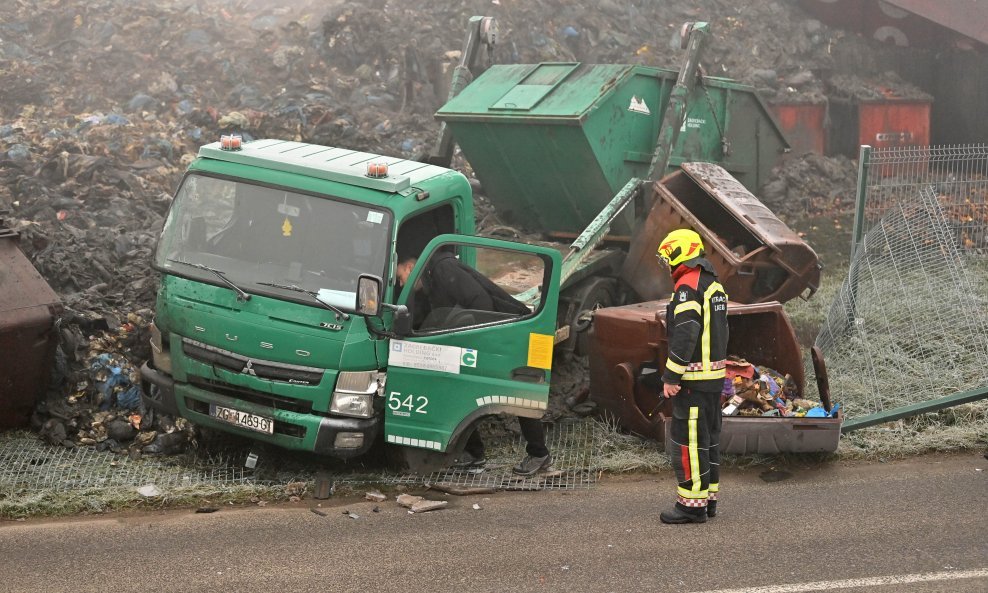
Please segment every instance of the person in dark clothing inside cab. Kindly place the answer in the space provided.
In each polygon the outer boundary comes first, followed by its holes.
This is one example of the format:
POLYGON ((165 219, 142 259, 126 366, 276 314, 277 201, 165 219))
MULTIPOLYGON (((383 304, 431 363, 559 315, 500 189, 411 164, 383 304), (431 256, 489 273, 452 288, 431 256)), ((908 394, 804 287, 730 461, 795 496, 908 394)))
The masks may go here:
POLYGON ((660 519, 663 523, 702 523, 716 515, 719 489, 719 445, 722 422, 720 398, 724 385, 728 337, 727 294, 719 282, 712 264, 704 258, 702 238, 690 229, 677 229, 668 234, 657 249, 657 256, 669 266, 675 289, 666 311, 668 353, 662 377, 664 398, 673 398, 673 415, 670 434, 675 450, 671 458, 678 482, 676 503, 673 509, 661 512, 660 519))
MULTIPOLYGON (((411 305, 413 326, 421 330, 450 329, 530 314, 529 309, 484 275, 462 262, 450 251, 438 251, 433 254, 419 278, 411 305)), ((522 433, 526 443, 526 457, 512 468, 513 473, 520 475, 533 475, 550 467, 553 461, 545 442, 545 431, 540 419, 518 417, 522 433)), ((482 471, 486 464, 485 447, 479 432, 475 429, 468 438, 464 451, 464 455, 454 467, 475 472, 482 471)), ((417 262, 419 251, 399 252, 396 272, 400 284, 404 286, 417 262)))

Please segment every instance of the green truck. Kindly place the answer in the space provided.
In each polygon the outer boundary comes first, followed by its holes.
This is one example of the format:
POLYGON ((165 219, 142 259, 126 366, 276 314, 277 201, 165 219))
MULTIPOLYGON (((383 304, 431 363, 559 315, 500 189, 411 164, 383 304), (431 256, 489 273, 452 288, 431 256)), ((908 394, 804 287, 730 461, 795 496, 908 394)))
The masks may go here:
MULTIPOLYGON (((441 146, 451 154, 450 130, 467 155, 495 205, 545 231, 546 241, 528 244, 476 236, 472 189, 464 175, 436 164, 277 139, 243 142, 235 135, 202 147, 178 188, 158 241, 153 266, 161 275, 152 340, 153 357, 141 370, 146 406, 186 418, 205 427, 236 433, 279 446, 344 458, 362 455, 378 441, 397 446, 413 460, 453 455, 478 420, 496 413, 540 418, 547 407, 553 355, 557 342, 565 344, 582 311, 621 300, 621 270, 628 248, 599 246, 611 228, 630 233, 649 210, 648 180, 698 155, 756 181, 785 147, 781 134, 751 88, 714 78, 696 86, 696 60, 705 24, 689 29, 690 49, 682 72, 635 66, 556 64, 493 67, 460 89, 438 115, 444 122, 441 146), (524 314, 462 309, 427 311, 415 303, 415 286, 432 258, 452 254, 529 306, 524 314), (396 279, 397 257, 403 250, 421 254, 404 288, 396 279)), ((473 19, 471 36, 490 22, 473 19)))

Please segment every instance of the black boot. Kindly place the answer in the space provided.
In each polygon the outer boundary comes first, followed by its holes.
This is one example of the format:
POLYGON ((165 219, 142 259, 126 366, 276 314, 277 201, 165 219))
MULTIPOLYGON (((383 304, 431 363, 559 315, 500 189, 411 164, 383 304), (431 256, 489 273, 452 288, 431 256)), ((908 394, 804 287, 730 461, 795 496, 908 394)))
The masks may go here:
POLYGON ((717 510, 717 503, 716 499, 711 501, 708 501, 706 514, 708 518, 712 518, 716 516, 717 510))
POLYGON ((695 523, 705 523, 707 519, 707 514, 704 509, 698 509, 699 512, 683 510, 678 504, 672 510, 660 512, 660 519, 663 523, 672 524, 695 523))

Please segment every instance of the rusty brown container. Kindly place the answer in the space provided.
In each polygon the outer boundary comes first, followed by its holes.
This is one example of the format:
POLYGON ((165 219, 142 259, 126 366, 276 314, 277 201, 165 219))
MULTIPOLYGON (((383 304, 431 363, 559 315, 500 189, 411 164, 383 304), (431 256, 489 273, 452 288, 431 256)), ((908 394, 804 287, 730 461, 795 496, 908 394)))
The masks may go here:
POLYGON ((865 102, 859 104, 859 144, 882 148, 905 146, 928 146, 930 142, 930 119, 931 101, 909 101, 889 100, 891 101, 865 102))
POLYGON ((0 220, 0 430, 24 427, 28 425, 32 411, 38 399, 46 390, 51 372, 57 340, 55 321, 63 309, 58 297, 18 247, 17 234, 9 229, 0 220))
MULTIPOLYGON (((833 98, 830 103, 831 124, 827 150, 828 154, 840 154, 853 158, 857 156, 861 145, 867 145, 877 148, 887 148, 909 146, 929 146, 930 140, 932 98, 915 92, 917 96, 900 97, 890 94, 883 98, 833 98)), ((873 94, 891 93, 878 86, 873 94)))
POLYGON ((779 123, 790 145, 791 150, 782 158, 796 158, 807 153, 824 154, 826 149, 826 126, 827 108, 825 103, 776 103, 771 105, 771 109, 779 123))
MULTIPOLYGON (((590 396, 605 415, 616 419, 622 427, 636 434, 668 443, 667 432, 673 402, 661 398, 657 375, 651 380, 642 374, 643 365, 663 365, 668 351, 664 317, 666 300, 601 309, 595 312, 590 334, 590 396)), ((793 377, 801 396, 805 387, 805 377, 799 345, 791 324, 779 302, 753 304, 730 303, 728 309, 730 333, 728 352, 793 377)), ((838 418, 769 418, 729 417, 724 419, 720 448, 726 453, 823 452, 836 450, 842 421, 838 418)), ((825 375, 817 380, 827 382, 825 375)))
POLYGON ((753 303, 774 301, 785 302, 803 294, 807 299, 818 289, 821 267, 816 252, 759 200, 720 166, 708 163, 684 163, 681 170, 674 172, 653 185, 654 204, 646 220, 633 237, 621 274, 642 300, 653 300, 667 297, 671 291, 671 279, 655 256, 657 245, 667 233, 674 229, 690 228, 702 235, 707 257, 714 266, 731 300, 743 303, 753 303))

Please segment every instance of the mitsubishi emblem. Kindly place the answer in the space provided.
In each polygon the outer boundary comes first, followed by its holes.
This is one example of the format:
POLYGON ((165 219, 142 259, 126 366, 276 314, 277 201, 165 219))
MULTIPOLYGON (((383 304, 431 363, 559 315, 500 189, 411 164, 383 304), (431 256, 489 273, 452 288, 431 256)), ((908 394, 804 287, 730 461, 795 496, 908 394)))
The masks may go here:
POLYGON ((256 373, 253 368, 253 364, 251 360, 247 360, 247 361, 240 374, 245 374, 257 377, 256 373))

